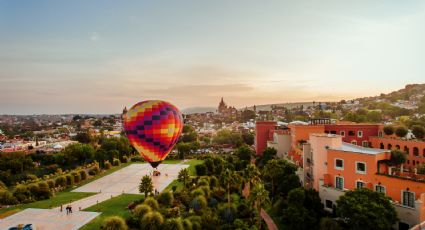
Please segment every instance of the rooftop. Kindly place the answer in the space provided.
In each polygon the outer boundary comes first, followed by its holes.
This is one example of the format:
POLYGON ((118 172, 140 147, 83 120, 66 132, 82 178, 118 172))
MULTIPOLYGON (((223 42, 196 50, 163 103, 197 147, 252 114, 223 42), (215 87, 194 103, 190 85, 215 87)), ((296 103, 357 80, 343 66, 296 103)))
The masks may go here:
POLYGON ((368 148, 360 146, 347 143, 343 142, 341 146, 337 148, 331 148, 329 149, 342 151, 349 152, 360 153, 365 154, 374 155, 382 153, 391 152, 388 150, 376 149, 372 148, 368 148))

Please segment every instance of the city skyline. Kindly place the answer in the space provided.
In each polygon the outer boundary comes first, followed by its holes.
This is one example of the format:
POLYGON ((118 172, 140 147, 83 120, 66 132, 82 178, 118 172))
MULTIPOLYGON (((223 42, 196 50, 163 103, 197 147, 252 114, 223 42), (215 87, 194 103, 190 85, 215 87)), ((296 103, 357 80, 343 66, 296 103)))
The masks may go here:
POLYGON ((28 1, 24 3, 0 0, 0 114, 61 114, 72 113, 99 114, 120 113, 124 106, 129 107, 141 100, 160 99, 169 101, 182 109, 193 107, 216 107, 223 96, 228 104, 238 108, 260 104, 315 101, 338 101, 342 99, 379 95, 403 88, 407 84, 424 83, 425 67, 420 60, 425 60, 425 31, 422 24, 425 19, 425 1, 400 2, 396 1, 377 2, 361 1, 343 3, 338 1, 302 2, 273 1, 266 4, 253 1, 218 1, 203 3, 196 1, 182 3, 90 1, 55 2, 51 1, 28 1))

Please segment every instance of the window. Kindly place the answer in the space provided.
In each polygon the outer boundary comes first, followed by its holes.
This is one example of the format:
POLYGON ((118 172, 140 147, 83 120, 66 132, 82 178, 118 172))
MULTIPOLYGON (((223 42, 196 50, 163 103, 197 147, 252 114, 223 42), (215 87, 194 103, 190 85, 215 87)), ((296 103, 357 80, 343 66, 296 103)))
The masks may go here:
POLYGON ((419 156, 419 149, 416 147, 414 147, 413 150, 413 155, 415 156, 419 156))
POLYGON ((351 144, 356 145, 357 145, 357 141, 356 140, 352 140, 351 143, 351 144))
POLYGON ((362 174, 366 174, 366 163, 362 162, 356 162, 356 173, 362 174))
POLYGON ((344 137, 345 137, 345 131, 340 131, 340 135, 344 137))
POLYGON ((354 136, 355 134, 355 132, 353 131, 349 131, 348 134, 350 136, 354 136))
POLYGON ((356 188, 359 189, 364 188, 365 184, 365 183, 361 181, 357 181, 356 184, 356 188))
POLYGON ((392 150, 392 145, 390 144, 388 144, 387 148, 388 150, 392 150))
POLYGON ((335 169, 338 169, 343 170, 344 168, 344 161, 341 159, 335 159, 335 169))
POLYGON ((332 131, 329 133, 333 134, 336 134, 336 131, 332 131))
POLYGON ((329 200, 325 200, 325 204, 326 208, 332 209, 333 207, 333 202, 329 200))
POLYGON ((384 149, 385 148, 383 143, 380 143, 380 149, 384 149))
POLYGON ((386 192, 386 190, 384 186, 378 184, 378 185, 375 186, 375 191, 381 193, 385 194, 386 192))
POLYGON ((406 145, 404 148, 404 152, 408 155, 409 155, 409 149, 406 145))
POLYGON ((412 192, 408 191, 404 191, 402 192, 403 194, 403 205, 414 208, 415 206, 414 201, 415 203, 415 194, 412 192))
POLYGON ((335 188, 342 190, 343 190, 344 186, 344 179, 342 177, 338 177, 338 175, 335 179, 335 188))
POLYGON ((398 145, 396 145, 396 149, 399 150, 400 150, 400 146, 398 145))
POLYGON ((367 141, 363 141, 362 144, 363 147, 369 147, 369 142, 367 141))
POLYGON ((358 135, 356 135, 360 138, 363 137, 363 132, 362 131, 358 131, 358 135))

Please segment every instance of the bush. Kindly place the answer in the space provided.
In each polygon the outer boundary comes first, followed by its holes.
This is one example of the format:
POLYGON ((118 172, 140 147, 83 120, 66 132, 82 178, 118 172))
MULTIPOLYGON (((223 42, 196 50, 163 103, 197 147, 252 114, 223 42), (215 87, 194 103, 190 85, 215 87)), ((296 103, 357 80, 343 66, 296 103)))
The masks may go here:
POLYGON ((205 186, 200 186, 198 189, 204 190, 203 191, 206 198, 210 197, 210 190, 209 185, 203 185, 205 186))
POLYGON ((127 224, 126 224, 125 220, 120 217, 116 216, 112 216, 105 219, 100 228, 102 230, 127 230, 128 228, 127 224))
POLYGON ((210 181, 209 183, 211 188, 213 188, 217 187, 219 183, 218 179, 214 176, 212 176, 210 177, 210 181))
POLYGON ((195 166, 196 172, 198 176, 203 176, 207 175, 207 169, 205 165, 204 164, 200 164, 195 166))
POLYGON ((74 177, 72 175, 68 174, 66 176, 65 174, 66 180, 66 184, 68 187, 72 187, 74 184, 74 177))
POLYGON ((104 166, 105 170, 108 170, 112 168, 112 165, 108 160, 104 162, 104 166))
POLYGON ((119 159, 115 158, 113 160, 113 166, 119 166, 121 162, 120 161, 119 159))
POLYGON ((206 208, 207 206, 207 202, 205 197, 201 195, 196 197, 190 202, 190 208, 191 208, 196 211, 200 211, 206 208))
POLYGON ((128 163, 129 161, 128 157, 127 156, 123 156, 121 162, 124 163, 128 163))
POLYGON ((0 204, 5 205, 15 205, 19 203, 18 199, 10 192, 4 189, 0 189, 0 204))
POLYGON ((73 172, 72 174, 74 182, 75 183, 79 183, 81 181, 81 177, 79 173, 77 172, 73 172))
POLYGON ((143 157, 139 156, 135 156, 131 158, 131 162, 144 162, 145 161, 143 157))
POLYGON ((158 210, 159 208, 159 206, 157 200, 156 201, 153 197, 150 197, 146 198, 144 202, 142 203, 147 205, 149 206, 154 210, 158 210))
POLYGON ((158 199, 159 203, 165 206, 171 206, 173 204, 174 198, 173 194, 170 192, 163 192, 159 194, 158 199))
POLYGON ((144 215, 152 211, 151 207, 145 204, 140 204, 138 205, 134 208, 133 213, 134 217, 140 221, 141 221, 144 215))
POLYGON ((85 170, 80 170, 79 172, 81 180, 86 180, 87 178, 87 174, 85 170))
POLYGON ((37 196, 37 200, 41 200, 48 199, 53 196, 53 194, 49 187, 48 183, 46 182, 39 182, 38 184, 38 188, 36 196, 37 196))
POLYGON ((199 180, 197 184, 199 186, 209 186, 209 182, 207 178, 203 178, 199 180))
POLYGON ((57 187, 62 186, 60 187, 65 187, 67 183, 66 177, 64 176, 60 176, 56 178, 55 182, 55 186, 57 187))
POLYGON ((26 203, 32 201, 31 196, 31 194, 29 190, 28 191, 28 187, 22 184, 20 184, 16 186, 14 192, 13 191, 13 196, 17 198, 20 203, 26 203))
POLYGON ((141 229, 144 230, 160 230, 164 222, 164 219, 160 212, 153 211, 148 213, 142 218, 141 225, 141 229))
POLYGON ((413 126, 412 127, 412 132, 415 136, 415 137, 419 139, 423 139, 425 135, 425 128, 423 126, 415 125, 413 126))
POLYGON ((47 180, 47 183, 50 189, 56 188, 55 187, 55 182, 52 180, 47 180))
POLYGON ((395 130, 395 134, 399 137, 401 138, 406 136, 408 132, 408 131, 405 127, 401 126, 399 127, 395 130))
POLYGON ((7 189, 7 187, 1 180, 0 183, 0 189, 7 189))
POLYGON ((386 135, 390 135, 394 134, 394 127, 389 125, 387 127, 386 125, 383 129, 383 130, 386 135))
POLYGON ((184 230, 183 224, 181 219, 179 218, 169 218, 171 219, 167 219, 163 225, 164 226, 160 229, 169 230, 184 230))
POLYGON ((199 188, 196 189, 191 192, 191 196, 194 197, 200 196, 204 196, 206 195, 203 189, 199 188))
POLYGON ((92 166, 89 171, 89 175, 93 176, 98 174, 100 171, 98 164, 97 164, 93 166, 92 166))

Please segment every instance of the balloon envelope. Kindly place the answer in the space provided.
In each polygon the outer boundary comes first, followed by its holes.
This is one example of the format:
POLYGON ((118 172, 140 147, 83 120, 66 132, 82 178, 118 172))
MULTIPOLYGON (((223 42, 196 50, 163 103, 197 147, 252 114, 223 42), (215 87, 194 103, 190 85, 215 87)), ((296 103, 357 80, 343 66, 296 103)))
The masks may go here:
POLYGON ((143 158, 155 168, 164 160, 171 151, 177 142, 182 132, 183 126, 183 120, 181 112, 173 105, 167 102, 158 100, 150 100, 148 101, 143 101, 136 104, 124 114, 123 119, 125 132, 130 142, 143 158))

